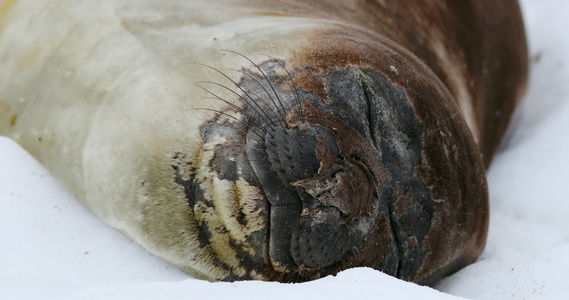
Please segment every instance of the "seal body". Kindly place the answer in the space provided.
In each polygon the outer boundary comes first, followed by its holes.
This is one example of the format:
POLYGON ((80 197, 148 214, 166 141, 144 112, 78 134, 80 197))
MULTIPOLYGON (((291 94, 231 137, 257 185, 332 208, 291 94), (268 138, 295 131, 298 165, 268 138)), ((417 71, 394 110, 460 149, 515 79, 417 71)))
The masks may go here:
POLYGON ((0 2, 0 134, 10 136, 34 155, 88 208, 153 253, 194 276, 210 280, 236 280, 249 279, 299 281, 315 279, 351 267, 368 266, 408 281, 429 284, 475 260, 484 248, 488 223, 488 201, 485 173, 505 131, 516 102, 523 93, 527 72, 527 51, 521 15, 516 1, 315 1, 307 3, 300 1, 64 1, 46 3, 21 0, 0 2))

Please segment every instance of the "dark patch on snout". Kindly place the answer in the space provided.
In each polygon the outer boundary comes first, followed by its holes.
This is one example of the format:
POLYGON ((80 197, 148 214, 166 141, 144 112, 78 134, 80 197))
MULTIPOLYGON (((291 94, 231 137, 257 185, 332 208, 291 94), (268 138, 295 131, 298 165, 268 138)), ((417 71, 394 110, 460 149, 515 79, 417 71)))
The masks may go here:
MULTIPOLYGON (((421 266, 428 252, 423 246, 430 229, 433 212, 433 199, 426 184, 416 171, 421 165, 422 141, 423 126, 419 120, 405 92, 399 87, 391 83, 385 76, 371 69, 343 68, 330 71, 322 78, 329 96, 324 105, 316 101, 310 103, 323 112, 336 116, 368 140, 380 154, 376 159, 389 170, 391 177, 381 182, 381 188, 379 203, 388 205, 390 228, 382 228, 383 232, 374 233, 388 235, 392 230, 395 241, 382 253, 378 253, 377 257, 399 257, 397 276, 411 281, 421 266), (397 250, 397 255, 391 252, 397 250), (397 210, 397 215, 392 214, 397 210)), ((328 247, 333 251, 343 243, 359 245, 356 241, 350 243, 348 237, 342 237, 342 241, 328 247)), ((321 238, 326 238, 326 234, 320 234, 321 238)), ((393 263, 389 267, 393 269, 393 263)))
MULTIPOLYGON (((437 248, 452 252, 449 246, 461 231, 451 223, 454 236, 447 241, 441 232, 440 213, 433 208, 444 200, 453 203, 455 194, 437 195, 438 203, 434 202, 433 191, 439 192, 438 186, 433 186, 429 159, 440 157, 440 152, 425 151, 434 147, 431 136, 438 127, 425 127, 424 122, 436 120, 425 114, 426 105, 416 99, 424 96, 435 103, 448 100, 446 93, 424 81, 416 81, 417 90, 401 87, 401 82, 372 68, 347 65, 322 71, 312 67, 304 67, 283 73, 284 63, 272 59, 251 70, 243 70, 244 75, 239 83, 241 106, 236 108, 242 117, 236 122, 218 127, 202 127, 204 142, 216 134, 231 142, 220 147, 210 165, 222 179, 244 178, 264 195, 268 214, 265 239, 250 240, 264 255, 264 260, 248 260, 246 269, 262 270, 267 279, 283 281, 310 280, 353 267, 368 266, 409 281, 430 282, 429 273, 441 277, 439 270, 448 271, 448 266, 462 265, 464 254, 435 253, 437 248), (436 241, 447 243, 441 247, 436 241), (301 78, 310 78, 304 84, 301 78)), ((446 118, 452 105, 443 104, 436 112, 446 118)), ((436 124, 450 129, 455 124, 436 124)), ((467 128, 459 123, 457 131, 467 128)), ((398 65, 398 71, 407 70, 398 65)))
POLYGON ((390 83, 383 75, 371 69, 345 68, 331 70, 327 73, 306 75, 309 69, 298 70, 293 74, 295 89, 293 93, 285 78, 279 78, 274 69, 280 66, 274 62, 269 62, 261 66, 264 76, 251 71, 251 76, 245 76, 240 85, 248 93, 259 95, 266 94, 267 99, 256 103, 267 115, 260 115, 249 102, 244 104, 249 120, 247 151, 249 160, 271 207, 269 237, 269 257, 274 267, 281 272, 312 272, 320 275, 333 273, 344 267, 361 265, 379 267, 401 277, 412 277, 421 265, 425 252, 422 247, 430 226, 432 211, 432 200, 425 184, 415 176, 415 170, 421 163, 421 141, 422 127, 402 89, 390 83), (394 218, 390 212, 400 198, 411 203, 394 218), (370 243, 378 243, 374 255, 366 254, 359 258, 357 248, 368 248, 370 243), (305 86, 299 78, 310 78, 305 86), (377 219, 388 221, 378 227, 377 219))

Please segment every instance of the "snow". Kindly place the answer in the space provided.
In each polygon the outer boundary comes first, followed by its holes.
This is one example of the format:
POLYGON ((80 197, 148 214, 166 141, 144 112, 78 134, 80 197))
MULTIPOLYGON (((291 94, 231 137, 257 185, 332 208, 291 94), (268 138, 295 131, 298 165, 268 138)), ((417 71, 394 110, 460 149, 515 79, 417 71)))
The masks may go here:
POLYGON ((487 247, 480 260, 440 282, 434 289, 401 281, 370 269, 363 268, 344 271, 336 276, 301 284, 286 284, 259 282, 213 283, 194 279, 154 257, 117 231, 106 225, 81 205, 51 177, 45 169, 13 141, 0 136, 0 299, 154 299, 159 298, 182 299, 254 299, 270 297, 274 299, 311 298, 344 299, 348 298, 459 299, 569 299, 569 218, 565 217, 569 209, 569 198, 565 184, 569 182, 569 139, 565 135, 569 127, 569 41, 563 31, 569 26, 566 15, 569 10, 569 0, 524 0, 522 4, 526 20, 532 64, 528 93, 520 107, 507 140, 488 173, 491 204, 490 230, 487 247))

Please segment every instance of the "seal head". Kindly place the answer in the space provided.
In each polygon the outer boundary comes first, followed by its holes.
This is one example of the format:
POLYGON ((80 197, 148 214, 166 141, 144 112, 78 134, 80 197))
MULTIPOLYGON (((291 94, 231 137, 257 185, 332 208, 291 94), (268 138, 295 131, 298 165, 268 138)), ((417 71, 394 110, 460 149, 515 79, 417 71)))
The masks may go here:
POLYGON ((330 266, 343 258, 350 249, 359 245, 372 230, 381 211, 387 213, 387 207, 380 208, 381 184, 389 175, 377 159, 379 154, 366 138, 335 115, 324 112, 306 103, 290 113, 285 126, 269 129, 262 138, 257 134, 250 134, 247 151, 253 168, 270 203, 271 211, 269 241, 269 253, 273 267, 284 270, 292 270, 296 264, 305 268, 321 268, 330 266))
POLYGON ((499 145, 518 99, 522 95, 527 73, 527 54, 522 19, 516 0, 494 1, 407 0, 395 1, 176 1, 172 2, 113 0, 113 6, 70 1, 63 6, 56 2, 21 0, 5 9, 0 27, 0 133, 16 140, 54 174, 84 205, 112 226, 124 232, 144 248, 194 276, 212 281, 249 279, 295 281, 315 279, 350 267, 367 266, 409 281, 427 284, 477 259, 484 246, 489 221, 485 171, 499 145), (244 55, 222 53, 220 49, 231 49, 244 55))
POLYGON ((209 123, 207 135, 225 135, 228 142, 220 147, 214 158, 216 166, 231 165, 233 147, 227 147, 228 143, 240 147, 242 163, 248 165, 238 173, 264 197, 265 228, 259 232, 254 245, 240 255, 248 270, 255 270, 267 280, 300 281, 318 278, 350 267, 367 266, 407 280, 427 283, 474 260, 483 249, 487 225, 487 199, 483 165, 469 130, 451 96, 437 78, 412 55, 394 45, 384 43, 370 45, 363 33, 360 40, 343 40, 340 47, 332 46, 324 37, 320 42, 325 43, 324 51, 302 56, 300 64, 271 59, 252 68, 242 70, 243 76, 239 84, 241 106, 235 108, 240 121, 229 123, 218 118, 209 123), (293 67, 290 73, 284 65, 293 67), (357 51, 361 56, 350 55, 357 51))

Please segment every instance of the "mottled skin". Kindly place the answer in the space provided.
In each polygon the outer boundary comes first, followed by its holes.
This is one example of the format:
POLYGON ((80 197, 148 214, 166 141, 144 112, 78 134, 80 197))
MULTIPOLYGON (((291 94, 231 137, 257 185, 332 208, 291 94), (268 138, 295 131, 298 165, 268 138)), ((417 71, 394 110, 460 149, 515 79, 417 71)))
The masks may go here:
POLYGON ((153 253, 189 273, 208 280, 276 280, 285 282, 311 280, 353 267, 368 266, 408 281, 428 284, 476 260, 484 248, 488 224, 488 199, 485 172, 502 139, 516 103, 523 93, 527 72, 527 51, 521 15, 516 1, 444 1, 440 0, 370 1, 138 1, 106 0, 99 3, 75 1, 39 5, 32 1, 0 1, 0 120, 0 133, 14 138, 44 164, 85 206, 153 253), (20 39, 22 30, 32 39, 20 39))

